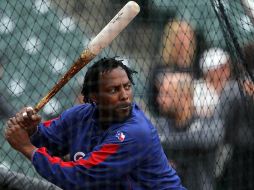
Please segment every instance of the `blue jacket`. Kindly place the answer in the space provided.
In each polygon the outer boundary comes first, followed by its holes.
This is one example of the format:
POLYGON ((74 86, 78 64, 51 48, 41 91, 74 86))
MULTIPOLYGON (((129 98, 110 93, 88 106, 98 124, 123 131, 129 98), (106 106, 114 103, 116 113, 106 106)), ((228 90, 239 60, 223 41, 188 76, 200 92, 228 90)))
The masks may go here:
POLYGON ((148 190, 146 189, 159 190, 166 189, 179 190, 186 189, 181 186, 181 182, 174 169, 169 165, 161 145, 155 128, 136 104, 133 104, 131 116, 125 121, 121 123, 114 123, 107 130, 102 130, 98 124, 96 116, 96 106, 91 104, 82 104, 69 109, 62 113, 60 117, 40 124, 37 131, 31 138, 34 145, 39 147, 34 153, 32 157, 32 163, 39 174, 48 180, 64 189, 87 189, 91 190, 96 189, 113 190, 118 189, 125 190, 148 190), (69 153, 71 160, 66 162, 58 157, 69 153))

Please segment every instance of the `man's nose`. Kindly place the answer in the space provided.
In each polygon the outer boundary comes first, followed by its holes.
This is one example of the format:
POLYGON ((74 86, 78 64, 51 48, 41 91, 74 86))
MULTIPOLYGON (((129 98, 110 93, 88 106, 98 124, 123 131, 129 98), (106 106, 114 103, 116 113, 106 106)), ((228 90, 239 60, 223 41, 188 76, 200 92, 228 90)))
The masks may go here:
POLYGON ((124 88, 121 88, 120 95, 120 100, 127 100, 129 98, 128 93, 124 88))

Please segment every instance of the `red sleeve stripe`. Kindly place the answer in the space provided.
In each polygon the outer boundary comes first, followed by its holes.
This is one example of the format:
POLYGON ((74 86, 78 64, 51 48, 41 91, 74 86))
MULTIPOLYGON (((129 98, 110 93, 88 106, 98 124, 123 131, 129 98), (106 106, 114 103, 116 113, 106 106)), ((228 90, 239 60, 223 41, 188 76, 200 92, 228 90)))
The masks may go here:
POLYGON ((43 122, 43 126, 48 127, 50 126, 53 121, 58 119, 60 117, 55 118, 47 121, 45 121, 43 122))
POLYGON ((90 156, 87 160, 83 159, 80 159, 74 162, 74 161, 65 162, 58 157, 54 157, 50 156, 47 152, 47 149, 44 147, 40 148, 35 152, 37 152, 43 155, 48 159, 51 164, 58 164, 62 167, 68 167, 83 166, 89 169, 90 168, 94 166, 98 165, 103 162, 110 156, 116 153, 119 148, 119 145, 117 144, 106 144, 102 146, 100 150, 92 152, 90 156))

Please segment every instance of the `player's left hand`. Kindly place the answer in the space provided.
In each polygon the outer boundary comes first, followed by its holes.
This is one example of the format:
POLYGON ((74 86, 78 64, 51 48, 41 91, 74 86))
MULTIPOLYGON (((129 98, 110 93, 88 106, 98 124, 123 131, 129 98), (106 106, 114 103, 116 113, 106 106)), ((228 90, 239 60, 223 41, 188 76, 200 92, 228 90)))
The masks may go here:
POLYGON ((14 123, 12 123, 12 119, 11 118, 8 122, 9 122, 12 124, 10 128, 10 125, 8 125, 5 130, 5 137, 6 139, 12 147, 18 151, 22 152, 23 153, 35 147, 31 144, 30 139, 28 133, 20 126, 14 123))

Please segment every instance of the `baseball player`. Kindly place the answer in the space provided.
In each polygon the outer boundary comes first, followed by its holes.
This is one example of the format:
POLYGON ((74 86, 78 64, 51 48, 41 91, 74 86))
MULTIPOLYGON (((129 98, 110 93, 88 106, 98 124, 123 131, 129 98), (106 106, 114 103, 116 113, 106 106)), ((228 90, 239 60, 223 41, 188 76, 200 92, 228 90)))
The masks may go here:
POLYGON ((22 153, 30 160, 39 174, 49 181, 64 189, 87 189, 91 190, 106 189, 158 190, 166 189, 173 190, 185 190, 175 170, 169 165, 159 140, 156 129, 138 106, 133 101, 132 89, 133 81, 132 75, 136 72, 126 66, 120 61, 113 58, 103 58, 95 63, 88 70, 85 77, 82 92, 86 103, 72 107, 63 112, 59 117, 52 120, 40 123, 41 117, 31 108, 27 107, 23 109, 12 118, 8 119, 8 125, 5 131, 5 136, 7 140, 13 148, 22 153), (70 154, 70 161, 64 161, 60 158, 66 154, 70 154))

